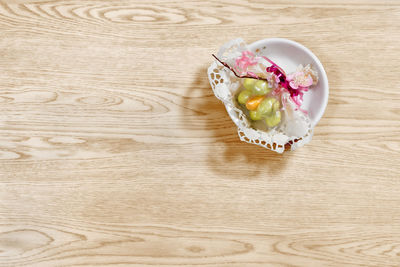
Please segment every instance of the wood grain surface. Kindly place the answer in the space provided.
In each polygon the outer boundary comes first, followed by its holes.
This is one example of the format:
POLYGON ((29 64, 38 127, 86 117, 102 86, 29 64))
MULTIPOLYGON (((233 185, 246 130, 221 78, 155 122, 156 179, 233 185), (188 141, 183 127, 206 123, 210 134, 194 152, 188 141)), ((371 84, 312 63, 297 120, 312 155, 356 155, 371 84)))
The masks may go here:
POLYGON ((221 266, 226 267, 299 266, 400 266, 400 1, 317 1, 313 0, 233 1, 105 1, 74 0, 70 1, 0 1, 0 266, 221 266), (213 95, 207 80, 206 70, 219 46, 235 37, 242 37, 249 43, 263 38, 282 37, 298 41, 311 49, 324 64, 330 83, 329 104, 311 143, 294 152, 279 154, 239 141, 236 131, 223 106, 213 95))

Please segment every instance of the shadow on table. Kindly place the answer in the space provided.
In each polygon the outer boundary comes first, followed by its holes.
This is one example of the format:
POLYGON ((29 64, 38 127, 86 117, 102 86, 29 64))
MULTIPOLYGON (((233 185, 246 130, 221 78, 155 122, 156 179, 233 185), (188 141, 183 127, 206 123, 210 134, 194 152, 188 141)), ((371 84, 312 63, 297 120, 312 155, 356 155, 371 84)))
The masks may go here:
POLYGON ((250 144, 240 141, 237 132, 236 126, 231 120, 225 109, 224 105, 215 97, 208 81, 206 68, 200 68, 196 74, 196 77, 191 86, 186 93, 182 103, 188 116, 184 116, 184 124, 192 129, 202 124, 202 130, 210 142, 206 145, 209 149, 207 158, 207 162, 211 170, 221 176, 233 179, 253 179, 262 175, 264 177, 278 175, 286 165, 291 153, 287 152, 282 155, 259 146, 250 144), (191 120, 186 119, 190 116, 191 120))

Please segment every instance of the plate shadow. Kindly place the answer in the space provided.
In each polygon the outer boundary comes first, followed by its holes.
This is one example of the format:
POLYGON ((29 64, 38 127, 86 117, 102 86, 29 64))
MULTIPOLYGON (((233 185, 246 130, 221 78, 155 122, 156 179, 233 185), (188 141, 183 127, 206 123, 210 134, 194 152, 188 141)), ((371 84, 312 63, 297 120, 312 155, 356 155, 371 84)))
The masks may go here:
POLYGON ((185 95, 182 103, 184 107, 190 107, 191 116, 195 116, 196 122, 203 122, 203 129, 211 139, 212 143, 207 144, 208 150, 207 164, 211 170, 221 177, 233 179, 252 179, 264 177, 272 178, 278 176, 286 166, 293 152, 288 151, 282 154, 277 153, 259 146, 242 142, 237 135, 237 127, 231 120, 223 104, 214 95, 208 80, 206 68, 199 68, 196 73, 195 78, 185 95))

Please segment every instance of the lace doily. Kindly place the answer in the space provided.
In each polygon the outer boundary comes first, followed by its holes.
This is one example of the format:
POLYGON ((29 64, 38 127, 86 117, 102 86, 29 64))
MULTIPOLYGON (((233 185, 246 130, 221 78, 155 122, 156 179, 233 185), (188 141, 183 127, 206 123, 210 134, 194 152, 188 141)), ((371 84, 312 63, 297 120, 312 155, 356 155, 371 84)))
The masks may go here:
MULTIPOLYGON (((263 128, 263 126, 254 125, 247 117, 243 111, 238 105, 235 98, 241 85, 239 79, 233 73, 215 60, 208 69, 208 78, 213 91, 216 97, 223 102, 231 118, 238 128, 238 134, 241 140, 245 142, 255 144, 282 154, 285 150, 285 145, 289 146, 290 150, 294 150, 310 142, 313 134, 313 129, 309 117, 305 114, 296 108, 295 104, 288 95, 284 96, 287 102, 284 110, 282 110, 283 115, 282 123, 278 126, 271 129, 263 128)), ((219 59, 224 61, 233 65, 236 58, 240 56, 242 51, 249 50, 242 39, 235 39, 222 46, 217 55, 219 59)), ((261 62, 266 67, 270 66, 267 61, 261 62)))

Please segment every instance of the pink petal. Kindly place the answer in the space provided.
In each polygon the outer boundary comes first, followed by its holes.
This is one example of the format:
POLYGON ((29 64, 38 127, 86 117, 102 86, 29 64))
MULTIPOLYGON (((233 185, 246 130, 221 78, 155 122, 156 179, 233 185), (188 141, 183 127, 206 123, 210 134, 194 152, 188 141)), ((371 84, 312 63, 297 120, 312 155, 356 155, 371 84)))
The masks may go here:
POLYGON ((254 78, 258 78, 258 76, 253 72, 248 71, 247 74, 252 77, 254 78))
POLYGON ((235 62, 235 69, 242 73, 247 71, 247 68, 250 66, 256 65, 258 62, 258 58, 254 57, 254 54, 250 51, 243 51, 241 57, 237 58, 235 62))
POLYGON ((251 51, 247 50, 248 51, 243 51, 242 54, 242 56, 249 56, 254 57, 254 55, 251 51))
POLYGON ((293 81, 290 81, 289 83, 292 88, 294 89, 298 89, 298 85, 293 81))
POLYGON ((307 80, 301 85, 304 87, 308 87, 312 85, 313 84, 313 80, 311 76, 309 76, 305 79, 307 80))
POLYGON ((286 77, 288 81, 290 81, 294 79, 295 75, 293 72, 292 74, 290 74, 286 77))

